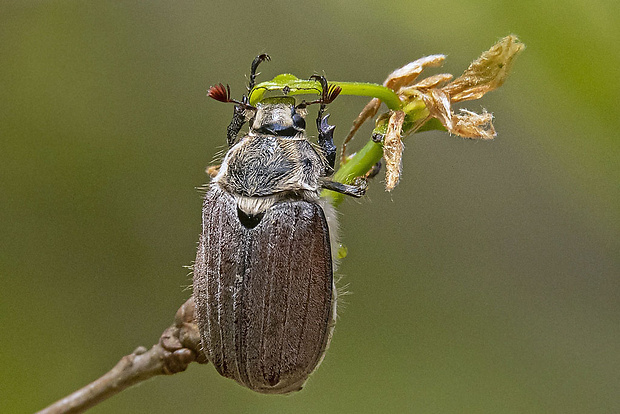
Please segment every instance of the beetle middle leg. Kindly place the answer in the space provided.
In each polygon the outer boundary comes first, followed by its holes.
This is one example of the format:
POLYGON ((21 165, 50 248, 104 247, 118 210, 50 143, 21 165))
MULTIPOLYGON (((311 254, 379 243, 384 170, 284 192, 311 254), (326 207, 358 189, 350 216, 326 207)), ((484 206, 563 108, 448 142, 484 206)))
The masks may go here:
POLYGON ((337 192, 342 194, 359 198, 365 194, 368 186, 368 181, 376 176, 380 172, 381 166, 381 161, 378 161, 365 175, 356 178, 353 184, 345 184, 324 178, 321 181, 322 188, 337 192))
POLYGON ((346 195, 358 198, 362 197, 365 193, 367 188, 367 181, 365 177, 358 177, 354 185, 346 184, 326 179, 321 180, 321 184, 322 188, 336 192, 346 195))

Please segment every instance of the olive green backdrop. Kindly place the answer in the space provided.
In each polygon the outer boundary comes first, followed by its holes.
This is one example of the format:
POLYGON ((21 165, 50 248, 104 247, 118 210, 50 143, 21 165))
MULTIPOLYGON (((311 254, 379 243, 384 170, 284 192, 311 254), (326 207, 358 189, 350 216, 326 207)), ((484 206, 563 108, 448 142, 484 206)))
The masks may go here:
MULTIPOLYGON (((225 146, 225 130, 233 108, 206 98, 207 87, 218 82, 230 83, 234 95, 242 93, 252 57, 266 51, 273 59, 262 67, 262 81, 286 71, 303 77, 322 72, 330 79, 381 82, 391 70, 426 54, 447 53, 446 71, 457 74, 499 38, 514 32, 527 44, 504 88, 463 106, 478 112, 484 107, 495 114, 498 137, 494 142, 474 142, 434 131, 407 138, 402 182, 391 194, 383 192, 381 178, 374 181, 367 197, 342 204, 342 235, 350 253, 340 268, 341 284, 350 292, 341 302, 338 325, 326 359, 301 392, 286 397, 257 395, 218 375, 211 365, 192 365, 186 373, 153 379, 98 406, 92 413, 620 413, 620 207, 619 130, 620 5, 615 0, 428 2, 323 1, 319 2, 189 1, 2 1, 0 11, 0 413, 33 412, 97 378, 138 345, 152 345, 191 292, 187 266, 192 263, 199 231, 201 200, 195 188, 208 180, 203 170, 225 146)), ((339 143, 365 99, 342 96, 330 108, 339 143)))

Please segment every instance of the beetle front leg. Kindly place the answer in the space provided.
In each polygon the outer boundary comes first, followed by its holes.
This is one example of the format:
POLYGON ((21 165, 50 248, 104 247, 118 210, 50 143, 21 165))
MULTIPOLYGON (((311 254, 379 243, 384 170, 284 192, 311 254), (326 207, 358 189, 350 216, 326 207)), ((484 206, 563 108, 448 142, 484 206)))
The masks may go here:
POLYGON ((329 85, 325 77, 318 75, 314 75, 309 78, 319 82, 322 90, 320 99, 310 103, 320 103, 320 107, 317 116, 316 122, 318 133, 318 144, 322 149, 328 163, 326 170, 326 175, 329 176, 333 174, 335 166, 336 147, 333 141, 333 132, 336 126, 329 125, 328 121, 329 115, 323 116, 326 105, 330 103, 340 94, 341 90, 340 86, 329 85))
POLYGON ((333 140, 333 134, 335 126, 328 123, 329 114, 323 116, 324 108, 323 104, 319 110, 316 122, 318 133, 318 143, 321 148, 328 163, 327 176, 331 176, 333 174, 335 166, 336 151, 336 147, 333 140))
MULTIPOLYGON (((227 142, 229 147, 231 147, 236 143, 238 134, 246 121, 245 112, 245 108, 237 104, 234 108, 233 117, 227 129, 227 142)), ((254 87, 257 74, 258 67, 262 62, 270 60, 270 56, 266 54, 260 54, 252 61, 249 83, 247 89, 249 94, 254 87)), ((247 95, 243 95, 242 104, 249 105, 249 100, 247 95)))
POLYGON ((245 113, 245 109, 239 105, 235 105, 232 119, 230 123, 227 128, 227 141, 229 149, 236 143, 238 134, 241 129, 246 121, 245 113))

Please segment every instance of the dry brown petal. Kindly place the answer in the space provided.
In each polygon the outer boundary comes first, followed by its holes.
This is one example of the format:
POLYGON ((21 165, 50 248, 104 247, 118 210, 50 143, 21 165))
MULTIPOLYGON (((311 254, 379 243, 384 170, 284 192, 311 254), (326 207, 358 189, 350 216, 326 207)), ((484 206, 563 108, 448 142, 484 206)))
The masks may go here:
POLYGON ((402 87, 410 85, 420 74, 426 67, 438 67, 442 65, 445 59, 445 55, 438 54, 424 57, 416 60, 392 72, 386 79, 383 85, 395 91, 396 91, 402 87))
POLYGON ((406 93, 407 90, 412 89, 423 90, 425 89, 436 88, 440 85, 451 80, 454 76, 451 74, 438 74, 423 79, 414 85, 406 88, 401 88, 400 93, 406 93))
POLYGON ((439 119, 444 126, 449 131, 453 130, 452 113, 450 99, 446 93, 438 89, 431 89, 425 93, 420 95, 423 99, 426 106, 429 111, 431 117, 439 119))
POLYGON ((404 148, 401 138, 401 131, 405 116, 404 111, 394 111, 391 116, 389 122, 383 145, 384 157, 386 161, 386 190, 391 191, 399 182, 402 165, 402 155, 404 148))
POLYGON ((452 112, 450 97, 444 90, 432 89, 421 95, 431 116, 439 119, 446 129, 451 133, 462 137, 476 139, 492 139, 496 134, 495 130, 492 124, 492 114, 485 111, 481 114, 477 114, 463 109, 459 115, 452 112))
POLYGON ((376 98, 372 98, 366 105, 354 121, 352 126, 349 132, 342 145, 341 150, 341 164, 344 164, 346 161, 346 149, 347 145, 364 122, 369 119, 375 116, 381 104, 380 100, 376 98))
POLYGON ((462 109, 460 114, 453 114, 453 122, 454 128, 451 132, 462 137, 477 139, 492 139, 496 136, 496 132, 492 123, 493 115, 484 110, 482 114, 478 114, 467 110, 462 109))
POLYGON ((421 97, 424 93, 425 94, 429 93, 429 90, 436 89, 440 85, 448 81, 452 78, 452 74, 439 74, 428 77, 413 85, 401 88, 398 92, 399 97, 405 102, 410 102, 417 98, 421 97))
POLYGON ((486 93, 495 89, 503 84, 509 73, 515 58, 525 47, 513 34, 502 39, 490 49, 482 54, 477 60, 473 62, 463 74, 445 87, 442 89, 451 96, 452 103, 466 100, 478 99, 486 93))

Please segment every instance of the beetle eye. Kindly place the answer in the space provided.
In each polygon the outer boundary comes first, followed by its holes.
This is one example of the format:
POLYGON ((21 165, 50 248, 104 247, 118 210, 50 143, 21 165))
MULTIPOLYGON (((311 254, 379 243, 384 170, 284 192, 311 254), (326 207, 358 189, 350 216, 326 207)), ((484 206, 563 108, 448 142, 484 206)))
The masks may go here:
POLYGON ((304 118, 299 114, 295 112, 292 116, 293 124, 296 129, 301 130, 305 130, 306 126, 306 123, 304 118))

